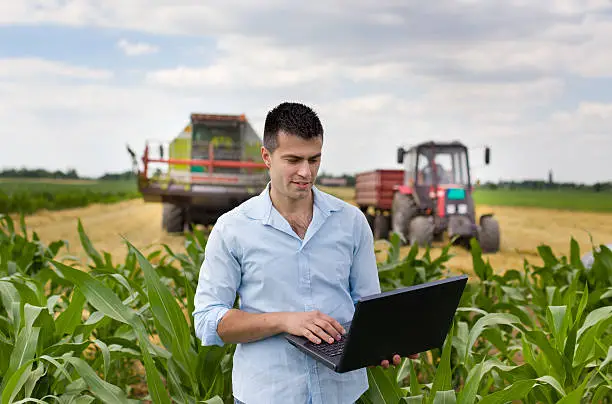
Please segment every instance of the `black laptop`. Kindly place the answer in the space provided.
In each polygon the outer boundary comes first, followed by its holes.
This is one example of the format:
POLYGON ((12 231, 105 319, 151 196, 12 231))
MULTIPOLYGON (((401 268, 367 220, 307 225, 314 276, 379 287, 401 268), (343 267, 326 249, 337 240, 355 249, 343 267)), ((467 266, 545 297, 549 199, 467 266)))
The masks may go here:
POLYGON ((305 338, 288 334, 284 336, 294 346, 320 361, 338 373, 342 373, 373 365, 379 365, 383 359, 391 360, 394 353, 403 357, 437 348, 441 349, 451 325, 468 279, 467 275, 460 275, 413 286, 398 289, 362 298, 357 302, 352 320, 342 325, 347 332, 342 339, 331 344, 324 342, 315 344, 305 338))

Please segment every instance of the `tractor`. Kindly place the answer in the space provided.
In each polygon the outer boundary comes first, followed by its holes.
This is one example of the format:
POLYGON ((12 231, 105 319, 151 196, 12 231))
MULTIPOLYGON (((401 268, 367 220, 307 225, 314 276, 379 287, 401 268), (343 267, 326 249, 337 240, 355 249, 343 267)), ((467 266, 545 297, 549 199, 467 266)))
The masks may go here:
MULTIPOLYGON (((356 203, 367 216, 376 239, 387 239, 390 231, 397 233, 405 244, 431 245, 433 241, 443 241, 445 232, 455 244, 469 248, 471 238, 477 238, 484 253, 492 253, 500 250, 500 237, 499 224, 492 214, 483 214, 477 221, 472 194, 474 190, 469 165, 468 148, 460 142, 435 142, 431 141, 418 144, 406 150, 400 146, 397 150, 397 163, 404 166, 403 170, 378 170, 357 174, 356 179, 356 203)), ((485 147, 485 164, 490 164, 490 147, 485 147)))

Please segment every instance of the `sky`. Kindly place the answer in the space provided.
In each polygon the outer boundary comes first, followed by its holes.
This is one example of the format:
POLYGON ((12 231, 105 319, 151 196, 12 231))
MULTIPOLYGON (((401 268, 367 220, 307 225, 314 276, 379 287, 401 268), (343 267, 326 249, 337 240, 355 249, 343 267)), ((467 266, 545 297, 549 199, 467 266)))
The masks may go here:
POLYGON ((98 176, 108 172, 124 172, 132 167, 126 144, 141 155, 147 140, 169 142, 183 129, 192 112, 245 114, 261 137, 267 111, 283 101, 301 101, 317 111, 325 129, 321 171, 337 175, 383 168, 397 169, 396 149, 425 141, 461 141, 469 147, 473 177, 484 181, 546 179, 552 169, 555 181, 587 183, 612 181, 612 0, 438 0, 430 3, 417 0, 336 0, 304 2, 261 0, 256 2, 177 0, 15 0, 0 3, 0 169, 25 167, 65 170, 73 168, 82 176, 98 176), (484 165, 484 146, 491 147, 491 165, 484 165))

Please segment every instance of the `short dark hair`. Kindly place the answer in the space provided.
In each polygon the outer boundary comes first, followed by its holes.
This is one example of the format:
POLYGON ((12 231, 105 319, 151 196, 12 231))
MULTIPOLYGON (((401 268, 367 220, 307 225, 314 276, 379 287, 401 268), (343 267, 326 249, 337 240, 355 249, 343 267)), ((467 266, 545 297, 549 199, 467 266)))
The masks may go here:
POLYGON ((324 129, 318 116, 313 109, 301 103, 289 102, 285 102, 280 104, 268 112, 265 122, 263 143, 265 148, 272 153, 278 145, 278 133, 281 131, 297 136, 303 139, 311 139, 319 137, 323 138, 324 129))

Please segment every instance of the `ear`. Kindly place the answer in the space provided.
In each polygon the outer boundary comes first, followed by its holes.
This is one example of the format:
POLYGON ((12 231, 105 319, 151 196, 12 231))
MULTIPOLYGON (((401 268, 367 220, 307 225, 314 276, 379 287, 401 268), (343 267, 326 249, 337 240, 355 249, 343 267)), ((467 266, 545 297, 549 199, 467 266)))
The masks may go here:
POLYGON ((271 154, 263 145, 261 148, 261 152, 262 158, 267 167, 270 168, 271 164, 271 154))

